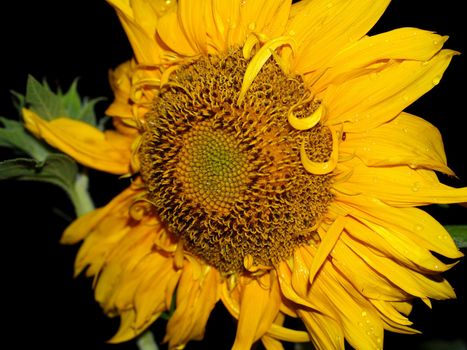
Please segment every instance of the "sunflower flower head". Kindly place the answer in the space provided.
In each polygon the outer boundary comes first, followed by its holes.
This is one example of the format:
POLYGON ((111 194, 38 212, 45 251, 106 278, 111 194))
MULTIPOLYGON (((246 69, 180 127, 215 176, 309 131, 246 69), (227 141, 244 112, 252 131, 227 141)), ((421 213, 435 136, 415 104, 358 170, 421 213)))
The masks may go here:
POLYGON ((260 339, 267 349, 282 349, 280 341, 311 342, 319 349, 344 349, 345 342, 358 349, 382 349, 384 331, 416 333, 407 317, 415 297, 430 305, 430 299, 455 298, 454 290, 440 274, 451 267, 443 257, 456 259, 462 256, 444 227, 417 206, 467 201, 467 188, 453 188, 439 183, 435 172, 453 175, 446 162, 442 141, 435 126, 403 110, 437 84, 456 52, 442 48, 446 38, 417 28, 402 28, 371 36, 367 34, 389 4, 389 0, 348 0, 344 1, 304 0, 293 4, 289 1, 145 0, 108 0, 116 10, 134 51, 134 59, 119 66, 110 76, 115 99, 106 112, 113 117, 115 130, 108 134, 75 123, 74 128, 62 128, 31 114, 26 120, 27 128, 84 164, 116 174, 131 174, 132 185, 107 205, 77 219, 63 234, 64 244, 84 240, 76 260, 76 272, 96 276, 95 297, 109 315, 120 315, 121 325, 112 342, 122 342, 138 336, 171 307, 173 296, 177 307, 168 322, 165 340, 171 349, 183 348, 190 340, 201 340, 211 311, 219 300, 238 321, 233 350, 248 349, 260 339), (304 327, 299 330, 283 327, 288 317, 302 319, 304 327), (103 157, 107 162, 92 162, 103 157))

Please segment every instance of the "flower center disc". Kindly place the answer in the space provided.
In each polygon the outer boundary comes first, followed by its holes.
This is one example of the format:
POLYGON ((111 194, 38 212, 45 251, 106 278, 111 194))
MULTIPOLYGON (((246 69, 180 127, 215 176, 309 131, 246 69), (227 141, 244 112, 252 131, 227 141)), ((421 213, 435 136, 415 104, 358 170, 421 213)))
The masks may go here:
POLYGON ((141 174, 146 186, 149 200, 153 205, 156 213, 175 237, 183 242, 184 249, 226 274, 237 273, 254 266, 270 266, 291 255, 296 247, 311 240, 315 236, 314 228, 332 200, 330 191, 331 175, 312 175, 301 165, 300 146, 305 141, 309 159, 319 162, 327 161, 332 151, 332 138, 329 130, 319 124, 306 132, 296 130, 289 125, 286 114, 292 107, 296 116, 303 117, 311 114, 319 104, 311 98, 300 77, 286 75, 271 58, 262 68, 239 105, 237 101, 248 62, 238 50, 221 57, 201 57, 197 61, 179 67, 161 89, 146 117, 146 124, 140 149, 141 174))

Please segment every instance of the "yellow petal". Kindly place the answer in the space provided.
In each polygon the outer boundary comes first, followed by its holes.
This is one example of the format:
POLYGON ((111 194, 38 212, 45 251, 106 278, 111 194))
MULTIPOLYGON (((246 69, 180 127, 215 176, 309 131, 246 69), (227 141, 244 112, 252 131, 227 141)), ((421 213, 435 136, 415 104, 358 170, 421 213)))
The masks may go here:
POLYGON ((270 329, 267 334, 272 336, 277 339, 290 342, 306 342, 310 341, 310 337, 308 333, 303 331, 299 331, 287 328, 274 324, 272 324, 270 329))
MULTIPOLYGON (((313 299, 310 300, 302 295, 298 295, 305 289, 308 289, 309 283, 309 277, 306 282, 302 280, 304 276, 300 276, 302 285, 298 285, 297 276, 295 276, 294 282, 292 279, 292 271, 283 260, 282 260, 276 268, 277 273, 281 290, 284 297, 293 302, 299 305, 302 305, 311 308, 316 308, 316 306, 313 299)), ((295 275, 302 273, 303 272, 299 270, 295 275)), ((306 277, 308 277, 310 273, 306 273, 306 277)))
POLYGON ((283 32, 288 19, 291 4, 291 0, 270 0, 266 2, 262 0, 253 0, 251 1, 246 1, 241 7, 241 24, 245 31, 250 31, 263 34, 267 37, 272 38, 280 36, 283 32))
POLYGON ((156 25, 157 27, 159 17, 166 12, 171 10, 176 3, 172 1, 168 1, 158 0, 150 2, 142 0, 107 0, 116 10, 120 20, 129 40, 138 63, 145 65, 154 65, 161 62, 161 58, 162 50, 155 39, 156 25))
POLYGON ((344 191, 354 191, 358 193, 365 193, 377 198, 390 205, 398 207, 408 207, 426 205, 437 203, 459 203, 467 201, 467 187, 461 188, 454 188, 440 183, 434 172, 422 169, 416 170, 406 166, 382 167, 368 167, 359 161, 353 161, 352 164, 353 173, 348 180, 342 183, 334 185, 335 189, 344 191))
POLYGON ((293 114, 293 109, 289 110, 288 115, 288 121, 292 127, 298 130, 306 130, 310 129, 316 125, 321 119, 324 113, 324 109, 321 103, 316 110, 310 115, 304 118, 298 118, 293 114))
MULTIPOLYGON (((411 60, 426 61, 432 58, 442 47, 447 38, 431 32, 414 28, 400 28, 388 32, 368 37, 365 37, 342 50, 335 56, 326 63, 327 69, 313 85, 314 92, 320 92, 330 84, 337 84, 348 79, 354 70, 365 67, 370 66, 375 63, 390 60, 411 60)), ((316 80, 315 75, 312 74, 305 79, 311 80, 316 80)))
POLYGON ((362 218, 387 228, 387 229, 409 238, 414 241, 414 243, 439 254, 455 259, 463 256, 448 233, 440 223, 424 211, 417 208, 395 208, 385 204, 379 200, 371 197, 360 195, 349 197, 339 197, 338 201, 345 211, 356 218, 362 218))
MULTIPOLYGON (((399 232, 382 227, 362 218, 356 219, 349 217, 346 224, 346 230, 350 236, 358 240, 362 240, 376 251, 398 263, 414 270, 424 273, 430 271, 435 273, 445 271, 451 267, 451 265, 442 263, 440 260, 433 256, 427 248, 417 244, 409 237, 404 235, 399 232)), ((386 290, 378 288, 389 297, 380 297, 380 299, 391 300, 400 300, 401 296, 401 292, 397 290, 389 290, 386 285, 386 290)), ((340 255, 335 259, 345 261, 355 254, 342 247, 339 248, 347 252, 340 255)), ((360 264, 363 270, 365 265, 360 264)), ((374 287, 379 286, 376 282, 374 287)), ((374 281, 378 281, 377 276, 374 281)))
POLYGON ((301 46, 298 50, 292 67, 295 72, 305 73, 322 68, 340 50, 346 46, 353 43, 361 38, 370 30, 380 17, 389 3, 389 0, 353 0, 349 1, 305 0, 300 9, 289 21, 285 33, 294 37, 301 46))
POLYGON ((339 149, 339 143, 337 135, 335 130, 331 129, 332 141, 332 150, 328 160, 324 162, 317 162, 310 160, 307 154, 306 149, 306 144, 305 139, 302 143, 300 150, 300 157, 302 164, 307 171, 312 174, 317 175, 322 175, 331 173, 336 167, 338 163, 339 149))
POLYGON ((136 316, 134 310, 130 309, 131 310, 122 311, 120 315, 120 325, 117 333, 107 342, 112 343, 118 343, 126 341, 133 338, 135 336, 135 332, 133 327, 134 321, 136 316))
POLYGON ((84 165, 95 169, 115 174, 124 174, 129 172, 130 156, 130 150, 132 139, 124 136, 111 135, 114 138, 119 138, 119 143, 111 142, 105 133, 86 123, 68 118, 60 118, 50 121, 46 121, 30 110, 23 109, 23 115, 26 128, 38 137, 43 139, 52 146, 67 154, 84 165))
POLYGON ((281 342, 269 336, 263 336, 261 339, 262 342, 266 350, 284 350, 284 348, 281 342))
POLYGON ((250 33, 258 33, 270 39, 281 35, 287 22, 290 8, 290 0, 272 0, 267 2, 260 0, 243 1, 233 0, 213 0, 212 9, 216 32, 213 36, 217 37, 221 42, 226 43, 226 47, 234 47, 243 45, 246 39, 250 33))
POLYGON ((106 115, 115 117, 132 118, 132 113, 130 103, 131 77, 134 67, 133 68, 134 62, 128 61, 118 66, 115 70, 109 71, 109 80, 114 96, 114 100, 110 106, 106 109, 106 115))
POLYGON ((367 166, 384 166, 407 165, 413 168, 424 168, 431 169, 452 175, 452 171, 448 168, 442 139, 438 129, 428 122, 416 116, 403 112, 392 120, 378 127, 362 133, 347 133, 345 142, 340 143, 340 148, 342 152, 357 155, 367 166))
POLYGON ((134 306, 137 316, 135 320, 135 329, 141 332, 155 320, 159 316, 161 312, 168 310, 170 307, 170 299, 167 301, 167 295, 172 296, 180 275, 180 271, 174 268, 173 260, 158 253, 154 253, 147 256, 145 259, 149 259, 145 274, 143 275, 140 283, 134 292, 134 306))
POLYGON ((342 326, 335 320, 330 317, 323 315, 318 312, 301 310, 298 310, 298 314, 304 323, 308 331, 311 335, 311 339, 315 347, 319 350, 337 350, 344 349, 344 335, 342 331, 342 326))
POLYGON ((345 225, 346 217, 338 217, 330 226, 326 232, 320 232, 321 241, 318 247, 317 252, 313 259, 312 264, 310 268, 309 274, 310 284, 312 284, 314 280, 316 275, 338 240, 340 236, 345 225))
MULTIPOLYGON (((110 301, 113 295, 116 291, 118 285, 123 276, 141 262, 144 257, 151 252, 151 245, 154 235, 158 228, 149 228, 144 225, 139 225, 135 227, 116 244, 109 252, 105 259, 105 264, 98 277, 98 282, 95 288, 95 298, 106 310, 115 307, 110 301)), ((127 287, 123 284, 123 288, 127 287)))
POLYGON ((378 310, 382 319, 385 324, 385 329, 395 332, 405 334, 415 334, 420 332, 410 327, 409 327, 412 323, 407 317, 401 314, 396 308, 393 303, 385 301, 372 299, 371 302, 378 310))
MULTIPOLYGON (((383 300, 391 300, 395 301, 407 298, 407 294, 400 289, 395 287, 387 278, 375 272, 373 268, 365 262, 342 242, 338 242, 335 247, 332 254, 332 261, 336 268, 341 271, 361 294, 370 299, 383 300)), ((363 231, 362 236, 366 234, 371 234, 371 230, 367 230, 363 231)), ((366 239, 371 241, 371 235, 366 239)), ((347 223, 345 227, 349 226, 354 227, 347 223)), ((350 217, 348 221, 353 221, 350 217)))
POLYGON ((135 181, 134 184, 112 199, 110 203, 103 207, 95 210, 77 219, 65 230, 61 240, 61 244, 73 244, 83 239, 103 220, 105 220, 109 213, 117 213, 124 207, 123 211, 127 211, 132 201, 132 198, 136 196, 139 192, 137 188, 139 181, 135 181))
POLYGON ((364 132, 380 125, 394 118, 405 108, 438 84, 452 57, 456 52, 448 50, 443 50, 430 60, 425 62, 415 61, 390 62, 381 68, 335 86, 323 92, 322 96, 318 96, 326 106, 327 116, 327 123, 331 125, 344 123, 344 132, 364 132))
MULTIPOLYGON (((369 303, 368 299, 364 297, 336 270, 328 260, 323 266, 321 273, 317 277, 309 292, 309 298, 319 298, 324 309, 324 313, 320 310, 323 315, 330 315, 335 320, 339 322, 344 333, 345 338, 354 349, 372 349, 381 347, 383 335, 383 329, 381 320, 375 308, 369 303)), ((337 331, 331 327, 326 331, 332 334, 337 331)), ((339 343, 338 339, 333 341, 339 343)))
POLYGON ((404 266, 398 264, 389 258, 377 254, 360 243, 343 235, 342 240, 368 264, 381 274, 385 276, 400 288, 412 295, 422 298, 428 297, 435 299, 447 299, 456 297, 454 292, 448 282, 444 278, 433 279, 420 273, 414 271, 404 266))
POLYGON ((189 38, 183 28, 183 24, 181 23, 181 19, 178 15, 177 8, 176 10, 171 11, 162 17, 159 21, 157 29, 157 33, 165 45, 178 54, 185 56, 193 56, 201 52, 197 51, 196 46, 191 44, 189 38))
POLYGON ((280 298, 279 289, 277 283, 277 277, 272 273, 261 276, 257 279, 242 278, 241 284, 241 292, 240 311, 236 336, 232 350, 249 350, 254 342, 263 336, 270 328, 279 311, 280 298))
POLYGON ((219 293, 220 277, 218 271, 208 266, 201 267, 203 271, 201 276, 197 277, 193 270, 193 262, 185 264, 179 284, 177 288, 177 308, 167 324, 167 332, 164 341, 169 341, 169 348, 174 348, 183 347, 189 340, 200 340, 203 338, 206 324, 209 316, 219 298, 219 293))
POLYGON ((101 270, 107 257, 120 240, 128 234, 129 230, 126 224, 127 222, 126 218, 120 217, 111 217, 105 219, 86 239, 80 248, 75 261, 75 275, 78 275, 83 269, 87 267, 86 276, 96 276, 101 270))

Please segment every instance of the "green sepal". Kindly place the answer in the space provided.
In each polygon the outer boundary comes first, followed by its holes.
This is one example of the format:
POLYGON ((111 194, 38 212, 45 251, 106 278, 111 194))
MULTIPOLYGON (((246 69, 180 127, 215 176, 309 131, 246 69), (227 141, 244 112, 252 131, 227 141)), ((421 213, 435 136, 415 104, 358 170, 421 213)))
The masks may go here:
POLYGON ((0 124, 3 124, 3 128, 0 126, 0 147, 5 147, 20 151, 32 157, 38 161, 44 161, 49 152, 49 148, 26 131, 22 123, 2 117, 0 117, 0 124))
POLYGON ((78 79, 75 79, 68 90, 64 93, 59 89, 55 93, 46 82, 41 83, 29 74, 26 86, 26 93, 24 96, 16 92, 12 92, 16 100, 15 104, 21 114, 22 108, 28 108, 45 120, 50 121, 62 117, 78 120, 82 121, 91 125, 96 126, 96 119, 94 111, 95 105, 100 101, 104 100, 104 98, 94 98, 96 99, 81 98, 77 89, 78 79))
POLYGON ((467 225, 444 225, 445 228, 449 233, 452 237, 456 244, 459 248, 467 248, 467 225))
POLYGON ((103 97, 91 99, 85 97, 81 99, 78 93, 77 88, 78 79, 75 79, 67 92, 63 95, 59 90, 59 96, 61 96, 63 105, 66 111, 66 116, 76 120, 80 120, 96 127, 96 119, 94 111, 95 105, 99 102, 105 100, 103 97))
POLYGON ((29 74, 27 82, 25 99, 26 105, 29 105, 29 108, 43 119, 49 121, 61 116, 65 116, 66 111, 63 105, 62 100, 59 95, 53 93, 47 83, 42 84, 29 74))

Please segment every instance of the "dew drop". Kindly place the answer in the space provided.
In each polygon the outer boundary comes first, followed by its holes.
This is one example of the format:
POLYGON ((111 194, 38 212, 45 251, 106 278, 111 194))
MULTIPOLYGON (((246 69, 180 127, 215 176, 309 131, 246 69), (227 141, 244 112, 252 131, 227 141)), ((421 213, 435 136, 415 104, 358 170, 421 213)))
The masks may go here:
POLYGON ((367 312, 366 311, 362 311, 361 314, 362 317, 366 317, 367 316, 367 312))
POLYGON ((439 270, 440 269, 439 265, 435 265, 434 268, 434 270, 439 270))
POLYGON ((436 45, 440 44, 439 43, 439 41, 437 40, 433 40, 433 44, 436 45))
POLYGON ((293 36, 297 33, 293 30, 290 30, 289 33, 290 36, 293 36))
POLYGON ((253 31, 256 27, 256 23, 255 22, 251 22, 248 26, 249 30, 253 31))
POLYGON ((423 226, 419 224, 416 224, 415 227, 415 231, 422 231, 423 230, 423 226))
POLYGON ((407 128, 403 128, 402 130, 404 133, 408 133, 408 129, 407 128))
POLYGON ((412 191, 414 192, 418 192, 420 189, 420 184, 417 182, 415 182, 412 187, 412 191))

